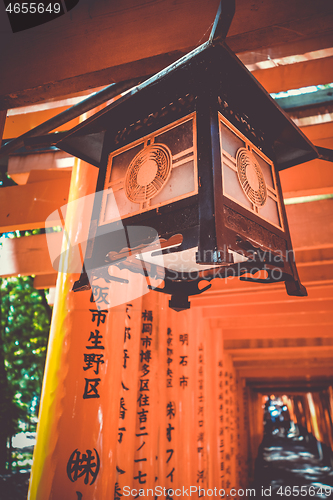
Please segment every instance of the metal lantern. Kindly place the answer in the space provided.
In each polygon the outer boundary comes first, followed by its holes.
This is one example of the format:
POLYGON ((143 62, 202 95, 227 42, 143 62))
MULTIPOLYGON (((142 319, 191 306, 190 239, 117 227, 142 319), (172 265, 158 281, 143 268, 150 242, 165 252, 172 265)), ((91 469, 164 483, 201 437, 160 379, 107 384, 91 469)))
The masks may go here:
MULTIPOLYGON (((170 306, 178 311, 189 307, 188 296, 198 294, 209 288, 211 279, 236 275, 245 280, 267 283, 284 281, 289 295, 306 295, 306 289, 300 284, 294 260, 287 219, 280 186, 279 171, 319 156, 317 150, 277 105, 225 44, 211 40, 165 70, 141 84, 71 131, 57 146, 99 167, 97 190, 103 193, 95 204, 90 227, 89 242, 84 262, 86 270, 102 270, 105 274, 110 263, 152 276, 158 276, 160 268, 157 257, 163 255, 164 287, 157 290, 171 295, 170 306), (128 233, 133 228, 146 228, 136 232, 129 245, 122 237, 115 237, 123 226, 128 233), (148 248, 157 232, 162 250, 158 252, 148 248), (144 245, 148 247, 142 260, 142 249, 144 245), (145 266, 137 266, 143 259, 145 266)), ((73 289, 80 289, 88 286, 84 272, 73 289)))

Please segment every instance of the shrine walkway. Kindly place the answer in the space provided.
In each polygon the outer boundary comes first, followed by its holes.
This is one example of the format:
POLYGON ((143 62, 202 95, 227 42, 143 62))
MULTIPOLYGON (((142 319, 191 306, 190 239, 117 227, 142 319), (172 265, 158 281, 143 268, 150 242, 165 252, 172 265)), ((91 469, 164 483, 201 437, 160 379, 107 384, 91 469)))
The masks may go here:
MULTIPOLYGON (((280 432, 274 435, 266 436, 259 449, 255 470, 255 481, 250 487, 256 489, 256 499, 261 498, 276 500, 299 497, 299 500, 318 500, 333 499, 333 472, 328 449, 318 447, 317 441, 311 436, 291 437, 285 437, 280 432)), ((18 474, 0 478, 0 500, 26 500, 29 474, 18 474)))
POLYGON ((255 469, 255 480, 253 485, 256 489, 256 498, 270 498, 274 500, 279 500, 283 498, 318 499, 333 498, 333 470, 329 450, 320 446, 312 436, 286 437, 280 433, 265 437, 260 447, 255 469))

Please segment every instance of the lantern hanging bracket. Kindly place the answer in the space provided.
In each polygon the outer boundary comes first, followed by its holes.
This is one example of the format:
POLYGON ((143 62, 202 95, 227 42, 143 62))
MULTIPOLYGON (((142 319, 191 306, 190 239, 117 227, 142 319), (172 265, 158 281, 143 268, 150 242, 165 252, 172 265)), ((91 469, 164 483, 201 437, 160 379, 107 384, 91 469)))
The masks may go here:
POLYGON ((209 42, 212 44, 215 44, 224 42, 228 32, 235 13, 235 0, 221 0, 218 9, 209 38, 209 42))

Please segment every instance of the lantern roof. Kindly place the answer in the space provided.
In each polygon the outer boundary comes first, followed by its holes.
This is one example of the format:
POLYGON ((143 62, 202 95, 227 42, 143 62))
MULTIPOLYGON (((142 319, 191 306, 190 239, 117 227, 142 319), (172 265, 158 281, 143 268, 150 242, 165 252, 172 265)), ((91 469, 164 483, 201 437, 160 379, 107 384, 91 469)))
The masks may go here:
POLYGON ((178 100, 190 95, 194 100, 203 99, 212 108, 219 108, 223 114, 223 107, 228 113, 228 120, 234 121, 234 125, 242 127, 244 135, 248 135, 250 140, 256 140, 252 135, 265 136, 265 142, 274 153, 274 161, 277 169, 282 170, 318 157, 318 152, 316 148, 271 97, 229 48, 223 43, 214 43, 208 41, 154 76, 133 88, 118 99, 74 128, 57 143, 58 147, 73 155, 98 167, 100 166, 105 132, 110 129, 118 131, 126 127, 132 127, 141 120, 178 100))

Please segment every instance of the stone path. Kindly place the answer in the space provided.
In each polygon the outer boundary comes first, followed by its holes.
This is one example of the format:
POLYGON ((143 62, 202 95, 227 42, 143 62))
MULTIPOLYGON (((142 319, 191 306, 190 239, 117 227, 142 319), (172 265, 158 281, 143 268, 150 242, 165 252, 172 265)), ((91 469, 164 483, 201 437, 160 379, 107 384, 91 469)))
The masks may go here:
POLYGON ((299 497, 299 500, 318 499, 324 500, 329 498, 333 499, 333 471, 328 457, 329 453, 325 450, 325 460, 319 456, 320 451, 314 439, 298 437, 289 438, 278 434, 274 436, 266 436, 260 448, 256 463, 254 488, 256 488, 256 498, 268 498, 276 500, 299 497))

